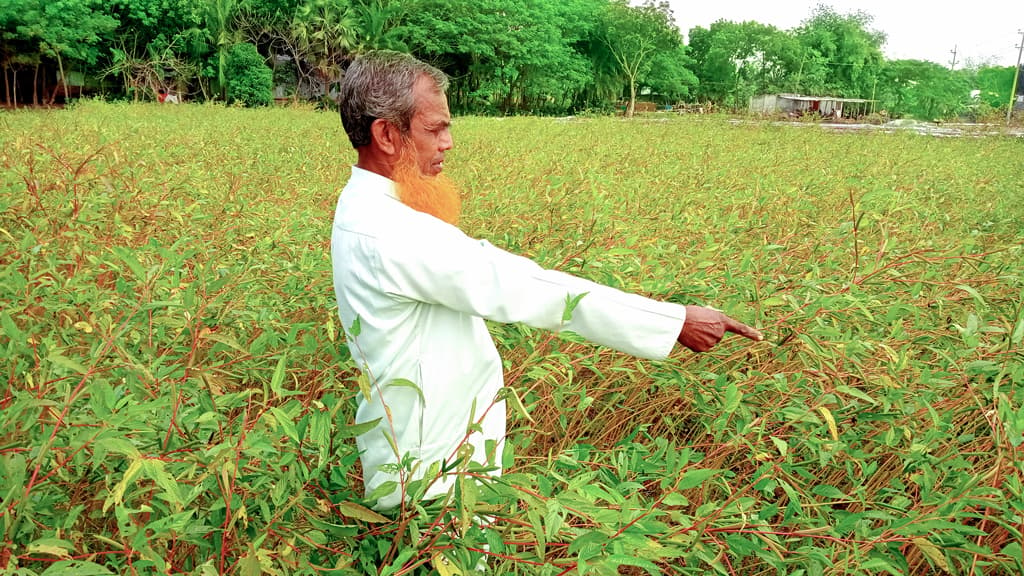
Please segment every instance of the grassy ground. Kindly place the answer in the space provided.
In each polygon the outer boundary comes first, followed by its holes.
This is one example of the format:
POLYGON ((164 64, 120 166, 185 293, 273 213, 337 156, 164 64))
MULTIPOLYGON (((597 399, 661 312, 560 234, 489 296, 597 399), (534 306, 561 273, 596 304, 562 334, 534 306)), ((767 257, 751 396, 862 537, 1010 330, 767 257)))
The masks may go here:
POLYGON ((505 475, 499 482, 461 482, 449 505, 426 503, 385 519, 363 509, 351 422, 357 379, 334 310, 328 253, 330 218, 353 156, 336 115, 291 109, 258 110, 86 103, 68 110, 0 113, 0 343, 5 390, 0 395, 0 563, 8 573, 333 573, 425 571, 437 552, 470 566, 488 543, 491 567, 508 574, 826 574, 1018 574, 1022 566, 1024 399, 1024 259, 1023 142, 1018 138, 933 138, 913 134, 829 133, 813 127, 731 124, 719 117, 624 121, 620 119, 457 118, 447 170, 465 186, 465 231, 564 271, 664 300, 714 305, 766 332, 766 343, 727 342, 708 355, 677 352, 666 362, 652 363, 521 326, 491 326, 528 417, 514 412, 505 475), (483 532, 470 520, 478 513, 493 516, 496 525, 483 532))

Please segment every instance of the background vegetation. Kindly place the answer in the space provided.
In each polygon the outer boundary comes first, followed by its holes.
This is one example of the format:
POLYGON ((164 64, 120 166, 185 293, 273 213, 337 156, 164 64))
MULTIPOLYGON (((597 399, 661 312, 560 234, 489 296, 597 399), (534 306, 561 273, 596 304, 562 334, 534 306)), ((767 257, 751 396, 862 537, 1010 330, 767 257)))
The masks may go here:
POLYGON ((659 121, 458 118, 448 170, 465 185, 467 232, 565 271, 664 300, 715 305, 764 329, 769 340, 758 344, 730 340, 706 355, 677 352, 666 362, 648 362, 518 325, 491 325, 523 410, 514 412, 502 480, 482 480, 482 469, 466 467, 450 502, 414 502, 387 518, 364 509, 351 420, 359 382, 338 324, 331 285, 328 238, 334 204, 353 157, 336 116, 301 110, 85 103, 68 110, 0 114, 0 371, 0 570, 7 574, 310 574, 414 574, 439 554, 471 567, 485 552, 497 574, 1021 574, 1024 423, 1024 209, 1019 196, 1021 141, 1007 138, 938 139, 905 134, 823 132, 815 128, 731 124, 711 115, 659 121), (493 519, 486 532, 475 525, 476 515, 493 519))
POLYGON ((277 97, 333 103, 334 87, 348 62, 358 53, 379 47, 407 51, 442 68, 453 79, 452 106, 456 111, 489 114, 557 114, 612 110, 623 101, 628 115, 638 97, 664 105, 698 101, 706 108, 745 109, 751 94, 789 92, 876 100, 873 112, 932 120, 968 115, 983 118, 1009 105, 1014 69, 977 62, 955 71, 931 62, 884 59, 881 49, 886 34, 873 28, 871 15, 861 12, 842 14, 825 5, 818 6, 799 27, 786 31, 756 22, 721 21, 688 31, 687 46, 667 4, 650 1, 636 6, 621 0, 0 0, 0 65, 4 74, 5 102, 51 102, 80 92, 63 81, 72 76, 89 91, 133 99, 152 99, 157 90, 168 87, 192 100, 229 100, 226 90, 232 79, 227 57, 235 45, 254 44, 273 73, 277 97))

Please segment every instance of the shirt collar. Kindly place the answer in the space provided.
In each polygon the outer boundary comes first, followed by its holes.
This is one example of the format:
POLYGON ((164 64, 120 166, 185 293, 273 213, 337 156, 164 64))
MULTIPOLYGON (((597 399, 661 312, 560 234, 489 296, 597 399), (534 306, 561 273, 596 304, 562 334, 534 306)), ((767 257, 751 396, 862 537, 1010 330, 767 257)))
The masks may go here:
POLYGON ((399 200, 395 182, 388 178, 373 172, 360 168, 356 166, 352 166, 352 173, 349 183, 357 186, 361 188, 367 189, 382 193, 394 199, 399 200))

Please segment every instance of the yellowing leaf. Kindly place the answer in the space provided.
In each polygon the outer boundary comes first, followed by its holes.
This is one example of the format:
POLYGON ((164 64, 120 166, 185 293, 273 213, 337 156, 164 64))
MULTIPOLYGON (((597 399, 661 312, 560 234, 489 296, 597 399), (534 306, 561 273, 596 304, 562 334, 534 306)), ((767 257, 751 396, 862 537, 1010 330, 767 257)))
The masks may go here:
POLYGON ((496 397, 497 400, 505 400, 510 404, 515 411, 528 420, 532 424, 536 423, 526 409, 514 388, 510 387, 502 387, 499 391, 496 397))
POLYGON ((371 523, 383 523, 391 521, 388 518, 370 509, 355 503, 349 502, 343 502, 338 505, 339 512, 344 516, 360 520, 371 523))
POLYGON ((369 400, 372 396, 369 378, 365 373, 361 373, 357 378, 357 382, 360 392, 365 399, 369 400))
POLYGON ((818 410, 826 422, 833 440, 838 441, 838 432, 835 420, 831 412, 827 407, 821 406, 818 410))
POLYGON ((946 573, 950 572, 948 563, 942 551, 935 545, 925 538, 919 537, 911 540, 925 556, 935 565, 946 573))
POLYGON ((253 544, 249 542, 246 555, 241 558, 239 562, 239 573, 243 576, 260 576, 262 572, 257 553, 253 544))
POLYGON ((30 554, 45 554, 66 559, 70 559, 71 555, 67 549, 59 545, 39 543, 32 543, 27 546, 27 552, 30 554))
POLYGON ((463 572, 442 553, 437 551, 432 557, 432 564, 440 576, 462 576, 463 572))
POLYGON ((80 321, 73 324, 74 328, 86 333, 93 333, 93 328, 88 322, 80 321))
POLYGON ((122 478, 105 500, 103 507, 103 512, 107 512, 112 505, 120 505, 123 501, 124 494, 128 486, 133 484, 135 477, 140 473, 145 461, 141 458, 134 458, 126 470, 122 478))

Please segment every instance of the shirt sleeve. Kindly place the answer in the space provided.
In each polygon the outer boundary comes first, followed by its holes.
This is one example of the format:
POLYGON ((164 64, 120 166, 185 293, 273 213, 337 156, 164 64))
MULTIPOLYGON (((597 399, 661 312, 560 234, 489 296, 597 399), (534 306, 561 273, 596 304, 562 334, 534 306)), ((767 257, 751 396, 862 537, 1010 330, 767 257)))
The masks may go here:
POLYGON ((637 356, 652 359, 663 359, 671 352, 685 320, 685 307, 628 293, 558 271, 544 269, 531 260, 499 249, 487 242, 470 238, 456 228, 431 218, 419 218, 415 230, 393 236, 381 245, 380 274, 381 289, 395 296, 438 305, 499 322, 521 322, 533 327, 551 330, 570 330, 595 343, 637 356), (568 321, 562 321, 568 300, 582 296, 568 321))

